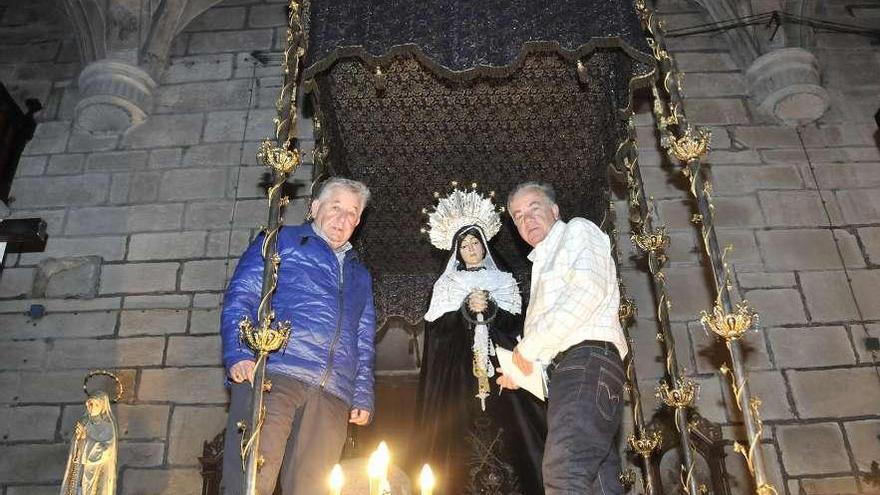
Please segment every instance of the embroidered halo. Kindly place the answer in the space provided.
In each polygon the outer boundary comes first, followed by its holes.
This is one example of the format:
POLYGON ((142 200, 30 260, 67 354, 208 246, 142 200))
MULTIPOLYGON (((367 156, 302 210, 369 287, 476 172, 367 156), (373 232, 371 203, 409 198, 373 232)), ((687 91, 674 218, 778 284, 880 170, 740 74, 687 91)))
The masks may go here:
POLYGON ((440 197, 439 193, 434 193, 438 201, 432 212, 423 211, 428 214, 427 230, 422 229, 428 234, 431 244, 440 249, 447 250, 452 249, 455 235, 463 226, 476 225, 482 229, 488 242, 500 229, 501 225, 500 215, 491 199, 495 192, 490 192, 488 199, 476 190, 476 184, 472 184, 472 189, 468 191, 457 189, 458 183, 452 182, 453 189, 446 197, 440 197))

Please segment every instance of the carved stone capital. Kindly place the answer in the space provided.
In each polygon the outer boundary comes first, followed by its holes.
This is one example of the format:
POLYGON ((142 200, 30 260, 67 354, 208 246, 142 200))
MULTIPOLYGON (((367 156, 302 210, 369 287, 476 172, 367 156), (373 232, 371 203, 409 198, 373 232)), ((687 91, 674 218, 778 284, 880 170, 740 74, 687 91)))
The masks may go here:
POLYGON ((820 69, 816 57, 810 52, 801 48, 784 48, 774 50, 759 57, 753 62, 746 72, 750 93, 760 113, 790 126, 802 125, 819 119, 827 110, 829 103, 828 93, 821 85, 820 69))
POLYGON ((152 103, 152 95, 157 85, 148 73, 134 66, 122 62, 104 59, 89 64, 79 75, 79 84, 81 99, 76 107, 76 124, 89 132, 120 133, 145 119, 152 103))

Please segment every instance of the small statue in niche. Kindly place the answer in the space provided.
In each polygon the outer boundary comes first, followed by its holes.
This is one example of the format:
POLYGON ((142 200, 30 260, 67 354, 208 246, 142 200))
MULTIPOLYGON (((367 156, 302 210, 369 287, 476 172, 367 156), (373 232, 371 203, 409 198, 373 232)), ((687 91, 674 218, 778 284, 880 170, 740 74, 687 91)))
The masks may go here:
POLYGON ((85 413, 75 424, 65 473, 61 488, 61 495, 115 495, 117 476, 117 441, 118 435, 115 420, 112 412, 110 395, 103 391, 88 392, 87 385, 89 378, 100 375, 110 377, 116 382, 117 388, 116 401, 122 396, 123 388, 118 378, 110 372, 101 370, 89 373, 84 380, 83 388, 88 396, 85 402, 85 413))

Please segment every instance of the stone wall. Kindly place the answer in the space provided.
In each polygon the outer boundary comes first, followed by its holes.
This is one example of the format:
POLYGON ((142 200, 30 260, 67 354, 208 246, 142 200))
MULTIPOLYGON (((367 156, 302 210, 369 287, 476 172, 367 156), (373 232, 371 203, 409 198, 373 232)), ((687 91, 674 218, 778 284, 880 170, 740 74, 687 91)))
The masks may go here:
MULTIPOLYGON (((43 217, 51 235, 44 254, 7 254, 0 283, 0 495, 57 493, 72 424, 82 412, 81 379, 89 367, 118 368, 128 391, 116 410, 120 430, 121 494, 200 494, 197 457, 203 443, 222 428, 225 401, 216 332, 221 293, 241 251, 266 217, 261 182, 265 170, 255 164, 255 146, 270 130, 280 79, 275 61, 264 65, 249 54, 255 50, 279 50, 283 42, 284 2, 227 0, 205 12, 177 36, 148 121, 121 135, 88 135, 72 124, 80 65, 65 20, 50 0, 23 2, 0 0, 0 77, 20 98, 35 97, 46 103, 37 132, 20 165, 10 205, 16 217, 43 217), (43 305, 46 315, 34 319, 27 314, 32 305, 43 305)), ((820 35, 814 52, 822 62, 832 107, 820 122, 799 128, 781 127, 758 116, 748 99, 745 78, 719 34, 670 40, 684 72, 690 119, 713 129, 713 152, 710 157, 721 241, 737 246, 730 256, 742 294, 760 310, 763 330, 749 337, 750 384, 764 402, 766 460, 781 495, 878 492, 860 478, 880 456, 880 385, 874 355, 864 348, 865 336, 880 336, 876 293, 880 285, 880 155, 872 115, 880 105, 880 51, 861 37, 820 35)), ((716 367, 718 354, 695 320, 710 305, 682 178, 658 151, 649 109, 643 108, 637 118, 643 167, 659 212, 673 237, 668 273, 673 299, 672 315, 682 363, 702 384, 698 407, 705 417, 724 425, 735 493, 749 493, 743 463, 731 446, 742 434, 736 409, 716 367)), ((654 307, 646 276, 628 265, 623 274, 640 307, 634 334, 640 383, 650 412, 654 385, 662 373, 652 321, 654 307)), ((671 28, 706 22, 703 13, 682 0, 660 2, 671 28)), ((292 223, 303 218, 304 204, 300 198, 286 215, 292 223)), ((843 1, 830 1, 828 14, 846 19, 843 1)), ((311 177, 311 166, 297 172, 300 182, 311 177)), ((310 136, 310 127, 303 121, 300 134, 310 136)))
MULTIPOLYGON (((33 96, 50 103, 19 167, 10 204, 14 217, 41 217, 47 221, 50 237, 44 254, 7 254, 0 282, 0 422, 4 457, 0 464, 0 493, 7 495, 56 493, 67 453, 71 427, 82 412, 81 380, 89 368, 119 369, 127 390, 116 411, 120 434, 120 492, 127 494, 196 494, 202 491, 197 459, 203 444, 223 429, 226 402, 217 333, 220 297, 238 256, 267 217, 262 182, 265 168, 256 165, 256 145, 271 131, 275 100, 280 86, 280 65, 264 65, 250 55, 253 50, 276 51, 284 43, 285 2, 225 1, 198 18, 177 36, 169 66, 154 96, 154 110, 146 122, 122 135, 89 135, 72 124, 79 64, 63 72, 59 64, 71 40, 51 41, 55 51, 44 55, 42 42, 13 45, 11 36, 0 51, 4 83, 13 87, 20 100, 33 96), (30 305, 42 305, 47 313, 39 319, 27 316, 30 305), (55 260, 73 261, 76 267, 62 266, 55 260), (34 81, 34 73, 52 77, 34 81)), ((0 24, 37 39, 70 31, 54 1, 33 2, 33 10, 11 0, 0 3, 0 24)), ((286 213, 292 223, 303 220, 303 200, 295 200, 286 213)), ((311 179, 309 164, 298 170, 296 180, 311 179)), ((312 135, 306 120, 302 135, 312 135)))

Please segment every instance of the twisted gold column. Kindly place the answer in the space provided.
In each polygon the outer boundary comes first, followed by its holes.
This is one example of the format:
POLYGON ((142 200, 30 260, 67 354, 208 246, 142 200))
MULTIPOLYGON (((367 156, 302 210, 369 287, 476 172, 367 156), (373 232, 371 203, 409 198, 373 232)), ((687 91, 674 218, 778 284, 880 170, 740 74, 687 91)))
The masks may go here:
MULTIPOLYGON (((631 325, 635 318, 636 306, 633 300, 627 297, 626 288, 621 275, 620 267, 621 263, 618 239, 619 233, 616 226, 616 214, 612 203, 609 203, 609 216, 610 220, 606 230, 611 242, 612 251, 617 267, 617 276, 620 295, 620 304, 618 314, 620 323, 625 335, 628 349, 628 354, 625 364, 626 386, 630 396, 630 408, 633 416, 634 432, 628 439, 628 447, 638 455, 641 461, 643 485, 645 495, 656 495, 659 484, 659 474, 651 460, 654 452, 658 450, 662 442, 662 435, 657 431, 649 432, 646 425, 634 362, 635 361, 634 348, 629 330, 631 325)), ((626 474, 622 473, 620 480, 622 484, 630 484, 635 481, 630 479, 626 474)))
POLYGON ((260 435, 265 413, 262 396, 271 390, 271 384, 265 377, 266 357, 286 345, 291 331, 289 322, 275 322, 275 314, 271 302, 277 286, 278 273, 281 260, 277 252, 277 237, 281 224, 281 214, 283 207, 289 203, 289 197, 282 195, 282 188, 288 177, 300 165, 300 155, 294 144, 296 136, 296 101, 299 61, 304 53, 304 31, 301 18, 300 0, 290 0, 289 7, 287 45, 282 61, 283 85, 275 106, 277 114, 274 120, 274 139, 263 141, 257 153, 257 159, 272 170, 273 180, 268 190, 268 223, 264 230, 264 238, 261 251, 264 261, 262 288, 256 323, 244 316, 239 324, 240 337, 255 353, 257 358, 253 382, 251 418, 249 424, 242 421, 238 425, 241 436, 241 458, 245 474, 243 492, 247 495, 256 495, 257 472, 264 462, 259 453, 260 435))
MULTIPOLYGON (((679 368, 669 317, 670 302, 663 267, 667 259, 665 252, 670 240, 663 225, 655 227, 640 171, 632 116, 629 117, 627 138, 619 147, 616 158, 626 174, 629 214, 632 232, 631 240, 638 249, 645 253, 655 292, 659 330, 657 337, 662 344, 665 356, 666 379, 657 389, 656 396, 668 407, 674 409, 674 417, 682 452, 682 472, 681 479, 683 491, 691 495, 700 495, 700 489, 694 473, 695 451, 691 441, 689 427, 689 411, 693 406, 696 397, 697 385, 694 381, 683 376, 679 368)), ((645 448, 651 443, 643 436, 634 448, 645 448)))
POLYGON ((725 341, 730 355, 731 365, 723 365, 720 370, 730 380, 738 408, 742 413, 749 445, 735 444, 736 451, 744 455, 750 473, 755 477, 757 495, 771 495, 777 492, 767 478, 760 444, 763 428, 759 413, 760 399, 751 396, 745 371, 740 340, 744 333, 755 326, 757 316, 745 300, 734 306, 732 295, 733 286, 725 260, 725 252, 720 249, 714 226, 714 206, 712 202, 712 185, 706 176, 700 161, 709 153, 710 134, 707 130, 694 127, 687 120, 683 104, 681 73, 676 68, 674 60, 665 47, 662 23, 646 5, 644 0, 634 0, 662 78, 662 89, 654 86, 654 112, 662 143, 671 157, 682 164, 682 172, 690 182, 690 192, 699 212, 693 219, 700 228, 703 249, 712 271, 716 297, 712 311, 702 313, 701 322, 706 329, 725 341))

